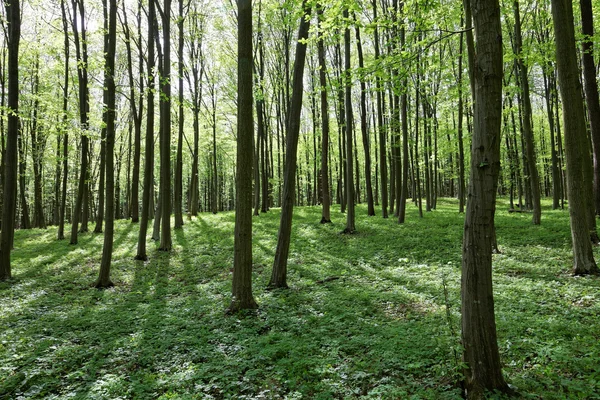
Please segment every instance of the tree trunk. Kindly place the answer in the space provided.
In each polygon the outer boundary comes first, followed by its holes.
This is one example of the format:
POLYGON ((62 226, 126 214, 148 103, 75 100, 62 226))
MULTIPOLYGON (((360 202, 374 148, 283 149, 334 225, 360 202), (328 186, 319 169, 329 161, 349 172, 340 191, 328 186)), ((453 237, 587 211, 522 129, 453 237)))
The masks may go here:
MULTIPOLYGON (((351 68, 350 37, 350 29, 347 27, 344 34, 344 67, 345 101, 346 139, 346 177, 345 181, 347 205, 346 220, 346 226, 343 233, 352 234, 356 232, 355 225, 354 185, 353 178, 353 146, 352 142, 353 136, 353 129, 352 92, 351 68)), ((349 17, 349 12, 347 8, 343 12, 344 17, 347 21, 349 17)))
POLYGON ((108 43, 107 50, 105 54, 105 78, 107 98, 105 117, 106 131, 106 151, 105 155, 106 177, 106 222, 101 264, 98 279, 95 284, 95 288, 105 288, 113 286, 110 276, 110 272, 114 234, 114 204, 111 200, 114 196, 115 177, 114 170, 115 119, 116 90, 114 77, 115 71, 116 31, 117 0, 109 0, 108 21, 108 28, 107 37, 108 43))
POLYGON ((238 99, 236 184, 236 202, 234 248, 234 258, 232 292, 232 301, 227 311, 233 313, 243 309, 254 309, 258 307, 252 295, 252 183, 253 151, 252 140, 254 133, 253 113, 252 72, 253 59, 252 46, 252 0, 238 0, 238 99))
POLYGON ((178 112, 179 116, 178 121, 178 135, 175 173, 174 196, 174 205, 175 223, 174 228, 178 229, 182 227, 184 223, 183 218, 183 147, 184 115, 184 94, 183 81, 184 65, 183 61, 184 45, 184 0, 179 0, 179 17, 177 21, 179 34, 178 39, 178 71, 179 91, 178 112))
POLYGON ((328 168, 329 146, 329 108, 327 90, 325 54, 325 50, 323 40, 323 34, 321 25, 324 6, 320 5, 317 10, 319 18, 319 36, 318 45, 319 75, 322 127, 321 150, 321 177, 322 199, 322 216, 321 223, 331 223, 330 203, 331 205, 328 168))
POLYGON ((63 27, 64 41, 64 54, 65 58, 64 73, 64 77, 62 105, 62 119, 61 130, 63 142, 63 157, 62 180, 60 212, 57 237, 58 240, 64 240, 64 232, 66 208, 67 196, 68 166, 68 131, 67 127, 68 121, 69 65, 70 49, 68 29, 68 24, 66 15, 65 0, 61 0, 61 10, 63 27))
POLYGON ((463 359, 466 364, 464 375, 468 399, 484 399, 487 391, 511 392, 502 375, 496 332, 492 282, 492 251, 494 232, 494 220, 497 183, 500 167, 500 152, 502 97, 502 32, 500 22, 500 8, 497 0, 475 0, 472 7, 477 46, 470 69, 474 80, 474 128, 471 150, 471 167, 463 241, 462 278, 462 343, 464 347, 463 359))
POLYGON ((142 211, 138 239, 137 254, 135 259, 144 261, 148 259, 146 248, 146 238, 149 219, 152 210, 150 202, 153 196, 154 188, 153 182, 154 154, 154 91, 155 87, 154 76, 154 61, 155 51, 153 39, 157 33, 155 9, 153 0, 148 5, 149 10, 148 17, 148 59, 147 57, 148 83, 147 112, 144 163, 144 182, 142 202, 142 211))
POLYGON ((8 115, 6 150, 4 158, 4 188, 2 210, 2 228, 0 234, 0 281, 11 279, 11 253, 13 240, 16 203, 17 153, 17 138, 19 134, 19 120, 18 116, 19 94, 19 60, 18 56, 21 26, 20 4, 19 0, 5 0, 4 4, 5 8, 8 28, 8 98, 7 105, 10 111, 8 115))
MULTIPOLYGON (((361 121, 361 129, 362 139, 365 157, 365 177, 367 206, 367 215, 371 216, 375 215, 371 174, 371 162, 369 136, 367 125, 367 118, 368 118, 366 106, 366 99, 367 91, 364 79, 361 79, 360 83, 361 91, 360 103, 361 121)), ((356 42, 358 54, 359 68, 364 69, 364 64, 361 40, 360 35, 360 30, 358 26, 355 27, 356 33, 356 42)))
POLYGON ((576 53, 572 3, 564 0, 552 0, 552 13, 555 31, 556 54, 559 89, 562 97, 565 147, 567 167, 567 186, 569 205, 570 221, 574 255, 573 270, 574 275, 598 274, 599 270, 595 262, 589 237, 589 227, 587 219, 589 205, 581 194, 588 189, 590 182, 585 181, 585 169, 584 160, 581 156, 584 152, 588 152, 585 118, 576 53))
POLYGON ((523 60, 522 49, 521 25, 518 0, 513 1, 513 7, 515 22, 515 31, 514 40, 516 60, 516 64, 518 68, 520 85, 521 89, 523 134, 525 143, 526 158, 529 175, 531 190, 531 197, 533 209, 532 222, 535 225, 539 225, 541 221, 541 207, 539 177, 536 160, 532 123, 532 114, 530 97, 529 82, 527 68, 523 60))
POLYGON ((287 265, 291 235, 297 162, 297 154, 303 91, 303 79, 306 50, 306 40, 311 22, 303 16, 311 11, 306 5, 307 1, 303 0, 302 6, 303 14, 301 18, 298 34, 298 40, 296 48, 296 55, 294 64, 293 89, 291 102, 287 119, 286 150, 283 193, 281 207, 282 207, 278 239, 272 273, 269 284, 269 288, 287 288, 287 265))
POLYGON ((171 109, 170 56, 170 16, 171 0, 164 0, 164 6, 162 10, 163 36, 163 52, 161 74, 161 91, 160 102, 161 106, 160 121, 161 126, 160 145, 160 169, 161 215, 162 219, 161 224, 161 230, 159 251, 170 251, 172 246, 170 218, 171 208, 171 174, 170 163, 171 121, 171 109))

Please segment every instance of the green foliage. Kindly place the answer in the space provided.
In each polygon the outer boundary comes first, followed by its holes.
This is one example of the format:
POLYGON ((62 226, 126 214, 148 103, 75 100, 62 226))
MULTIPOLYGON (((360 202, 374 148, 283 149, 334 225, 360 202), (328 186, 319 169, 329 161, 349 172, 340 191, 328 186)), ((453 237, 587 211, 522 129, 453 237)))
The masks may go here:
MULTIPOLYGON (((290 260, 290 290, 265 292, 274 253, 279 216, 278 209, 254 219, 254 285, 259 311, 233 317, 223 315, 230 297, 234 214, 202 214, 174 233, 174 250, 170 255, 154 251, 148 264, 134 261, 137 225, 117 221, 113 262, 114 288, 100 292, 92 287, 100 261, 102 236, 82 234, 78 247, 55 241, 54 229, 15 232, 14 281, 0 284, 0 398, 77 398, 82 399, 149 398, 171 399, 212 398, 367 398, 459 399, 460 359, 460 279, 462 219, 454 200, 440 199, 437 210, 418 220, 416 208, 409 205, 407 223, 399 226, 393 219, 367 218, 365 207, 358 205, 357 235, 340 235, 344 217, 333 214, 334 224, 320 225, 320 207, 296 208, 290 260)), ((569 275, 571 259, 568 213, 545 208, 542 226, 531 226, 528 214, 509 214, 504 200, 497 207, 497 234, 502 254, 494 256, 495 299, 500 350, 507 378, 528 399, 597 398, 600 391, 599 282, 598 278, 574 278, 569 275)))

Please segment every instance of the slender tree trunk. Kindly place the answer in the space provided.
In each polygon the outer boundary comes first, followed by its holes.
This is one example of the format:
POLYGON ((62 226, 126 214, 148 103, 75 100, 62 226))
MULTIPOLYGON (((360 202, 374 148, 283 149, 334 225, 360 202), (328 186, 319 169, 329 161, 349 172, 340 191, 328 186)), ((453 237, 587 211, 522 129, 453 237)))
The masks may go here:
MULTIPOLYGON (((297 162, 297 153, 300 125, 300 117, 302 105, 304 68, 306 52, 306 41, 310 25, 309 20, 303 15, 300 22, 294 67, 293 86, 293 92, 287 120, 286 150, 281 217, 277 245, 271 278, 268 287, 273 288, 287 288, 287 265, 291 235, 297 162)), ((302 7, 305 15, 311 11, 306 5, 307 1, 303 0, 302 7)))
MULTIPOLYGON (((387 152, 383 119, 382 91, 381 78, 377 75, 375 78, 376 90, 377 112, 377 127, 379 138, 379 156, 380 174, 381 196, 382 214, 383 218, 388 218, 388 187, 387 177, 388 175, 386 157, 387 152)), ((377 9, 377 0, 372 0, 373 14, 373 20, 375 21, 374 32, 374 44, 375 58, 377 61, 380 57, 379 40, 377 9)))
POLYGON ((138 239, 137 254, 135 259, 140 260, 147 260, 146 239, 148 225, 151 209, 151 200, 153 196, 154 189, 153 182, 154 154, 154 91, 155 87, 154 76, 154 63, 155 51, 153 38, 156 34, 156 19, 154 3, 152 0, 148 5, 149 10, 148 17, 148 55, 147 59, 148 81, 147 108, 144 166, 144 183, 142 201, 142 209, 138 239))
POLYGON ((531 190, 531 198, 533 207, 532 224, 539 225, 541 221, 541 207, 539 177, 537 166, 532 125, 532 115, 529 85, 529 80, 526 66, 523 59, 522 50, 521 24, 518 0, 513 1, 513 7, 515 22, 515 32, 514 39, 515 43, 516 63, 519 72, 523 115, 522 122, 527 164, 528 168, 531 190))
POLYGON ((171 94, 170 71, 171 67, 170 62, 170 16, 171 0, 164 0, 164 6, 162 10, 163 36, 163 51, 161 81, 161 95, 160 99, 161 109, 160 121, 161 125, 160 148, 160 185, 161 199, 160 203, 162 220, 159 251, 170 251, 172 246, 170 218, 171 208, 171 174, 170 163, 171 121, 171 94))
MULTIPOLYGON (((351 55, 350 50, 351 46, 350 39, 350 28, 346 27, 344 35, 344 68, 345 98, 346 136, 346 177, 345 181, 347 205, 346 220, 346 226, 343 233, 352 234, 356 232, 355 223, 354 187, 353 178, 353 146, 352 142, 353 136, 353 122, 352 99, 351 60, 351 55)), ((349 16, 349 12, 347 8, 343 11, 344 19, 348 20, 349 16)))
POLYGON ((64 72, 63 95, 62 102, 62 123, 60 128, 62 133, 63 146, 62 163, 63 161, 62 176, 62 181, 61 198, 59 222, 57 237, 59 241, 64 239, 64 232, 66 208, 67 196, 68 166, 68 131, 67 127, 68 121, 68 104, 69 82, 69 65, 70 49, 68 29, 68 23, 66 13, 65 0, 61 0, 61 8, 64 39, 64 55, 65 59, 64 72))
POLYGON ((329 108, 327 90, 325 55, 325 50, 323 40, 323 34, 321 26, 323 7, 321 4, 317 10, 319 18, 319 36, 318 45, 319 75, 322 127, 321 150, 321 177, 322 199, 322 216, 321 223, 331 223, 331 219, 330 206, 331 202, 328 170, 329 144, 329 108))
MULTIPOLYGON (((367 117, 368 119, 366 104, 366 99, 367 91, 364 79, 361 79, 360 85, 361 89, 360 105, 361 119, 361 129, 362 139, 365 156, 365 177, 367 206, 367 215, 371 216, 375 215, 371 174, 371 162, 369 136, 367 125, 367 117)), ((356 42, 358 54, 359 68, 363 69, 364 65, 363 54, 359 27, 355 26, 356 34, 356 42)))
POLYGON ((71 231, 70 244, 77 244, 78 240, 78 232, 82 231, 87 228, 87 218, 88 178, 89 140, 87 132, 89 119, 88 115, 89 107, 89 98, 87 64, 87 34, 85 26, 85 12, 83 0, 72 0, 73 12, 72 28, 78 68, 79 94, 79 112, 81 135, 81 158, 77 196, 72 219, 72 227, 71 231), (81 21, 78 21, 77 14, 79 13, 81 21), (81 34, 78 30, 81 25, 81 34), (81 221, 81 230, 78 228, 81 221))
POLYGON ((110 276, 110 272, 114 234, 114 204, 111 200, 114 196, 115 177, 114 170, 115 118, 115 106, 116 102, 115 83, 114 75, 115 71, 116 29, 117 0, 109 0, 108 21, 108 42, 107 51, 105 54, 105 80, 107 91, 107 99, 105 116, 106 132, 106 151, 105 155, 106 177, 106 221, 102 257, 98 279, 95 284, 95 288, 105 288, 113 286, 110 276))
MULTIPOLYGON (((464 150, 463 127, 464 99, 462 87, 463 87, 463 44, 464 46, 463 32, 460 36, 459 54, 458 61, 458 80, 457 84, 458 88, 458 117, 457 125, 458 147, 458 165, 459 169, 458 184, 459 213, 464 213, 465 203, 465 192, 466 188, 465 179, 465 163, 464 150)), ((468 21, 469 26, 472 21, 468 21)))
POLYGON ((184 0, 179 0, 179 17, 177 22, 179 34, 178 37, 178 71, 179 91, 178 112, 179 116, 178 121, 178 135, 175 173, 174 196, 174 205, 175 223, 174 228, 178 229, 182 227, 184 223, 183 218, 183 142, 184 120, 184 92, 183 83, 184 65, 183 61, 184 45, 184 20, 186 16, 184 14, 184 0))

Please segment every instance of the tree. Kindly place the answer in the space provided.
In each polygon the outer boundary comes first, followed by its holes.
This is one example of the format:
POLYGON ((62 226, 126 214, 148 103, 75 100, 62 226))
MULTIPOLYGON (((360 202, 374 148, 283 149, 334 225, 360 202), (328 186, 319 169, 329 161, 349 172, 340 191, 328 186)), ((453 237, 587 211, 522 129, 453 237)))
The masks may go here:
POLYGON ((586 201, 586 196, 582 194, 589 189, 591 182, 585 182, 585 158, 581 156, 589 150, 587 143, 587 137, 583 102, 576 53, 572 2, 565 0, 552 0, 552 14, 555 32, 556 58, 558 74, 558 81, 562 100, 564 132, 567 172, 567 189, 569 204, 570 223, 574 257, 573 266, 573 273, 577 275, 596 274, 600 272, 595 262, 589 237, 589 226, 587 216, 592 205, 586 201))
POLYGON ((161 69, 160 84, 161 88, 160 105, 160 122, 161 126, 160 135, 160 205, 162 218, 159 250, 164 251, 170 251, 172 246, 170 219, 171 207, 171 181, 170 158, 171 130, 171 92, 170 71, 171 67, 170 60, 170 24, 171 0, 164 0, 164 5, 162 9, 158 8, 161 14, 163 26, 163 56, 161 62, 161 69))
POLYGON ((463 241, 462 276, 461 297, 463 358, 466 364, 464 375, 468 399, 484 399, 486 391, 511 392, 502 375, 496 332, 492 282, 492 250, 494 231, 494 219, 498 177, 500 169, 500 151, 502 100, 503 54, 499 4, 497 0, 474 0, 471 7, 477 40, 473 59, 475 67, 472 71, 474 90, 474 127, 471 150, 471 167, 463 241))
MULTIPOLYGON (((344 65, 345 99, 346 143, 346 177, 345 181, 347 208, 346 226, 343 233, 351 234, 355 233, 355 216, 353 171, 353 148, 352 144, 353 134, 353 117, 352 102, 351 98, 352 94, 351 67, 350 40, 350 27, 346 26, 344 36, 344 65)), ((349 12, 347 8, 343 12, 344 19, 349 23, 349 12)))
POLYGON ((515 21, 514 34, 514 45, 516 57, 516 64, 518 71, 518 80, 520 84, 521 90, 522 121, 523 135, 526 146, 526 154, 527 168, 529 172, 533 210, 532 221, 533 225, 539 225, 541 221, 541 206, 539 180, 534 143, 532 121, 532 114, 528 73, 523 54, 522 43, 521 23, 518 0, 513 0, 513 8, 515 21))
POLYGON ((105 79, 107 94, 106 101, 106 149, 105 158, 106 174, 106 218, 104 240, 100 270, 98 279, 95 284, 95 288, 105 288, 113 286, 110 276, 110 268, 112 255, 114 232, 115 202, 111 201, 114 197, 115 184, 114 163, 115 127, 115 109, 116 99, 114 74, 115 74, 116 30, 117 0, 109 0, 108 21, 108 42, 107 51, 105 55, 105 79))
POLYGON ((81 158, 77 197, 73 214, 70 244, 77 244, 79 228, 79 222, 82 222, 81 231, 87 230, 87 205, 89 173, 88 161, 89 157, 89 140, 88 136, 89 114, 88 64, 87 39, 85 20, 85 12, 83 0, 72 0, 73 11, 72 20, 72 27, 78 68, 77 72, 79 84, 79 90, 78 94, 79 102, 79 111, 81 135, 81 158), (80 22, 77 17, 78 11, 80 15, 80 22), (81 26, 81 32, 78 31, 81 26))
POLYGON ((303 79, 306 51, 306 40, 308 36, 310 21, 308 17, 310 10, 307 6, 307 1, 303 0, 302 7, 303 12, 300 23, 296 48, 296 55, 293 70, 293 88, 291 102, 287 119, 287 127, 283 193, 281 206, 282 210, 278 235, 278 240, 271 278, 268 287, 273 288, 287 288, 287 265, 290 243, 296 180, 296 166, 303 91, 303 79))
POLYGON ((322 16, 323 18, 323 6, 321 3, 317 9, 317 13, 319 18, 319 37, 317 45, 318 49, 319 73, 320 96, 321 106, 322 129, 321 148, 321 180, 322 202, 322 216, 321 223, 331 223, 330 204, 331 206, 328 168, 329 146, 329 135, 330 131, 329 122, 329 108, 327 90, 325 54, 325 47, 323 41, 322 16))
POLYGON ((252 39, 252 0, 238 0, 238 105, 237 128, 236 199, 235 227, 234 238, 234 258, 232 292, 232 301, 227 311, 231 314, 243 309, 254 309, 258 307, 252 295, 252 178, 253 156, 253 137, 254 133, 252 79, 253 64, 252 39))
POLYGON ((593 159, 594 190, 593 203, 593 211, 595 215, 600 215, 600 103, 594 58, 594 46, 593 39, 594 35, 593 16, 593 10, 591 0, 580 0, 580 6, 582 26, 582 30, 584 38, 581 44, 582 50, 582 60, 584 83, 585 94, 592 141, 593 159))
POLYGON ((65 59, 64 70, 64 78, 62 98, 62 124, 60 128, 62 134, 63 144, 63 166, 62 170, 63 174, 62 178, 61 197, 59 223, 57 235, 58 240, 64 240, 64 231, 67 195, 68 167, 68 129, 67 131, 68 116, 67 112, 68 110, 69 66, 70 44, 69 46, 68 23, 66 13, 65 0, 61 0, 61 11, 63 28, 64 42, 64 55, 65 59))
POLYGON ((0 281, 11 279, 11 254, 14 231, 14 224, 16 208, 17 151, 17 138, 19 134, 19 119, 18 115, 19 97, 19 60, 18 56, 21 32, 20 7, 20 0, 4 0, 8 27, 8 98, 7 105, 9 109, 7 130, 6 151, 4 158, 4 188, 2 210, 2 228, 0 234, 0 281))

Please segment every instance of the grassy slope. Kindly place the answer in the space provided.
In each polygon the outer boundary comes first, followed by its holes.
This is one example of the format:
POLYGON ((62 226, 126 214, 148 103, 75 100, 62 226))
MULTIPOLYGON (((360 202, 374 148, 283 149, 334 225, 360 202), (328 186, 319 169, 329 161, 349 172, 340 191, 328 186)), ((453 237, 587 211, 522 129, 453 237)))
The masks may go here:
MULTIPOLYGON (((454 201, 441 199, 438 209, 419 221, 414 206, 410 206, 407 225, 399 226, 393 219, 367 218, 365 207, 358 206, 357 235, 341 236, 345 216, 334 212, 334 225, 321 225, 318 206, 296 209, 289 267, 289 291, 266 292, 276 240, 279 209, 254 219, 255 292, 261 310, 250 316, 225 317, 223 312, 230 299, 234 214, 202 214, 174 234, 174 250, 170 256, 153 251, 149 263, 133 262, 138 227, 127 222, 117 223, 112 277, 117 287, 103 292, 91 288, 100 263, 102 235, 82 235, 78 247, 55 241, 55 229, 16 232, 13 261, 15 282, 0 284, 0 398, 195 398, 459 398, 460 392, 453 386, 460 370, 455 354, 459 354, 461 236, 463 219, 454 201), (447 317, 443 281, 447 285, 450 313, 447 317), (323 283, 316 282, 332 276, 340 278, 323 283)), ((530 215, 508 214, 506 204, 498 205, 497 235, 503 254, 494 256, 494 281, 500 348, 508 380, 530 399, 600 398, 600 281, 596 278, 570 277, 570 238, 567 212, 544 209, 542 226, 531 226, 530 215)))

